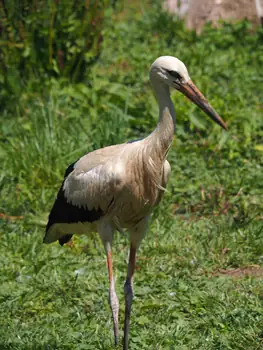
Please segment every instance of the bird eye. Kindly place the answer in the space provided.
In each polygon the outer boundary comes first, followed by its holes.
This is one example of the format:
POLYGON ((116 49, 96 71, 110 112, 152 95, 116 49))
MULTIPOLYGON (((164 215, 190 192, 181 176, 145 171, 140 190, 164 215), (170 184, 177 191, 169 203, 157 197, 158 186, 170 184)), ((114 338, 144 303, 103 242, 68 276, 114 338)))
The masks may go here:
POLYGON ((180 81, 181 79, 182 81, 182 78, 179 73, 178 73, 175 71, 168 70, 168 73, 173 77, 180 81))

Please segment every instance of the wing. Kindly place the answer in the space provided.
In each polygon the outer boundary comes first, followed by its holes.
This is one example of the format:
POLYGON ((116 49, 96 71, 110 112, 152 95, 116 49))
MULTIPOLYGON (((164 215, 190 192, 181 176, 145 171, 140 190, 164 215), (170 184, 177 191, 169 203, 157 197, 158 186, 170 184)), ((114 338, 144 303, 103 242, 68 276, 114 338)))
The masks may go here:
POLYGON ((81 233, 79 230, 83 230, 83 226, 78 223, 91 223, 98 220, 107 213, 114 201, 114 196, 117 196, 123 184, 122 177, 122 167, 118 164, 114 163, 113 159, 108 160, 105 164, 100 164, 86 171, 82 169, 88 169, 87 162, 89 163, 89 168, 93 162, 89 162, 89 155, 87 155, 77 162, 70 165, 65 172, 65 177, 49 216, 44 243, 50 243, 59 240, 61 246, 72 238, 72 232, 81 233), (86 160, 86 166, 83 166, 83 160, 86 160))
POLYGON ((88 171, 83 171, 76 163, 76 167, 74 170, 65 180, 63 188, 65 196, 68 202, 75 206, 86 209, 89 211, 96 210, 102 210, 102 212, 106 214, 115 197, 119 195, 124 184, 124 166, 120 162, 116 162, 112 159, 104 164, 101 164, 88 171))
POLYGON ((74 163, 67 168, 65 173, 64 180, 58 192, 57 197, 51 210, 46 228, 46 233, 43 242, 46 243, 51 243, 59 239, 60 244, 62 245, 71 239, 72 235, 72 230, 74 233, 74 228, 77 229, 76 224, 80 222, 87 222, 91 223, 99 219, 103 214, 102 209, 94 210, 88 210, 85 208, 76 206, 68 202, 63 188, 65 183, 66 178, 74 171, 74 163))
POLYGON ((67 201, 72 204, 79 207, 83 207, 89 210, 96 210, 101 209, 105 214, 114 197, 121 189, 125 175, 125 163, 123 153, 127 149, 127 144, 120 144, 106 147, 92 152, 79 159, 74 165, 74 169, 67 177, 64 182, 63 188, 67 201))

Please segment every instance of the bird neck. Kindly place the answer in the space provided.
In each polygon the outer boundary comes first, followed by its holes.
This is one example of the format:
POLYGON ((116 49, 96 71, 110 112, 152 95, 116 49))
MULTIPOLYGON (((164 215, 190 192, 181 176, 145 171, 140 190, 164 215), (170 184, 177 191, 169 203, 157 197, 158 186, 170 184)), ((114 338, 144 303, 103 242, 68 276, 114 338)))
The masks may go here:
POLYGON ((164 160, 171 145, 174 135, 176 122, 175 121, 175 112, 172 100, 171 101, 169 86, 163 83, 157 82, 156 83, 152 82, 153 87, 157 100, 159 104, 159 118, 158 123, 155 129, 149 137, 151 142, 151 149, 152 147, 151 157, 157 159, 164 160))

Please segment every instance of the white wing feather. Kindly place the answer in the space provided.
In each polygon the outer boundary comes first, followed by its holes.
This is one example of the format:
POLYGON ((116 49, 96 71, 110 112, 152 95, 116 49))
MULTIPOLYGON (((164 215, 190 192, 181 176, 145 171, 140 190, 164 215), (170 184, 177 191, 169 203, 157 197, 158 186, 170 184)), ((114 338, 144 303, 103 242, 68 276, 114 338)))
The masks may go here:
POLYGON ((78 168, 74 169, 72 173, 67 178, 64 183, 64 190, 67 201, 79 207, 86 207, 90 210, 95 209, 101 209, 105 212, 110 205, 114 197, 118 195, 123 185, 123 167, 118 164, 114 164, 114 162, 109 162, 107 163, 98 165, 88 171, 84 171, 78 168))

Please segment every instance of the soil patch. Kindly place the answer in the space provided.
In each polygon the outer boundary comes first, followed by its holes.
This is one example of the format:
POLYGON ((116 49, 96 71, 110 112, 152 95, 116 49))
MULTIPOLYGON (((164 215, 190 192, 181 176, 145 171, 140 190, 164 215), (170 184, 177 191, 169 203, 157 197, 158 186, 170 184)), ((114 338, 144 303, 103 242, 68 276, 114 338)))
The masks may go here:
POLYGON ((250 277, 263 278, 263 267, 262 267, 258 265, 249 265, 249 266, 233 269, 219 269, 213 273, 213 276, 227 276, 235 278, 250 277))

